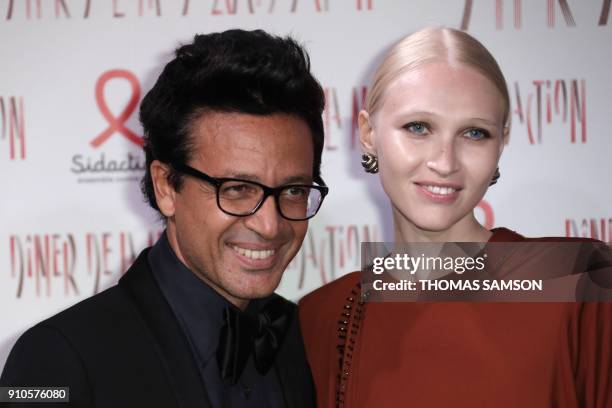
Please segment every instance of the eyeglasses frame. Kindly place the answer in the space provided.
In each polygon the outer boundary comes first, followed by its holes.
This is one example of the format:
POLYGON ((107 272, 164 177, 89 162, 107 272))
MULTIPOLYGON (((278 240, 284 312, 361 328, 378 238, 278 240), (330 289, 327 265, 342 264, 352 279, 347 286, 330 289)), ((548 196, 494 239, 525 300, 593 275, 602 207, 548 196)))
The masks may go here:
POLYGON ((215 187, 217 207, 226 214, 238 217, 246 217, 254 214, 258 211, 269 196, 273 196, 274 198, 277 210, 281 217, 290 221, 305 221, 315 216, 321 208, 323 200, 330 190, 324 183, 322 185, 294 184, 288 184, 275 187, 270 187, 256 181, 233 178, 218 178, 210 176, 207 174, 186 164, 180 163, 172 163, 171 167, 180 173, 191 176, 202 181, 209 183, 215 187), (259 186, 263 191, 263 195, 260 201, 250 213, 246 214, 235 214, 223 209, 220 203, 220 198, 219 189, 222 184, 230 181, 250 183, 259 186), (280 204, 280 193, 288 187, 305 187, 317 189, 321 195, 319 205, 317 209, 313 214, 306 218, 300 218, 296 219, 285 216, 282 212, 280 204))

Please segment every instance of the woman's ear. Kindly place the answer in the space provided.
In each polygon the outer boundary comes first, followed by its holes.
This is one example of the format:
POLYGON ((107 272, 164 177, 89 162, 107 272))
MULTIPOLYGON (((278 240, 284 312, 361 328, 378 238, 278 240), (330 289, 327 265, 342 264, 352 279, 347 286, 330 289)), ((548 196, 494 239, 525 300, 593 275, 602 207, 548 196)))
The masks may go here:
POLYGON ((499 147, 499 153, 498 157, 501 157, 501 155, 505 147, 508 143, 509 141, 510 127, 509 123, 502 128, 502 135, 501 133, 502 140, 499 147))
POLYGON ((361 110, 358 116, 358 122, 360 142, 363 149, 367 153, 376 154, 374 130, 371 122, 371 118, 368 112, 364 110, 361 110))
POLYGON ((507 145, 509 142, 510 132, 512 119, 511 116, 508 116, 503 127, 502 132, 502 139, 503 145, 507 145))
POLYGON ((502 136, 503 138, 503 144, 506 145, 509 143, 510 131, 510 124, 508 123, 505 127, 504 125, 503 132, 502 136))

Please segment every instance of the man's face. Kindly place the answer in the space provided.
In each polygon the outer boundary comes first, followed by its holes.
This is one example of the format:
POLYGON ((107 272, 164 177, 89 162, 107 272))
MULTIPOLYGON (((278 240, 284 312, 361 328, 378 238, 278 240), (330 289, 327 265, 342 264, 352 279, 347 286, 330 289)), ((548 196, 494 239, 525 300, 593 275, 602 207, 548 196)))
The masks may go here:
MULTIPOLYGON (((158 205, 167 219, 167 234, 172 247, 178 257, 189 269, 238 307, 245 307, 249 299, 265 297, 275 290, 287 265, 299 250, 308 226, 308 221, 290 221, 282 218, 277 210, 273 197, 268 197, 256 213, 245 217, 230 216, 217 207, 215 186, 186 175, 179 193, 164 182, 167 168, 157 177, 155 168, 164 169, 157 161, 152 166, 158 205)), ((193 153, 188 165, 216 178, 237 178, 255 181, 271 187, 292 183, 312 184, 313 146, 311 131, 300 117, 282 114, 259 116, 237 113, 208 112, 195 120, 192 125, 193 153)))

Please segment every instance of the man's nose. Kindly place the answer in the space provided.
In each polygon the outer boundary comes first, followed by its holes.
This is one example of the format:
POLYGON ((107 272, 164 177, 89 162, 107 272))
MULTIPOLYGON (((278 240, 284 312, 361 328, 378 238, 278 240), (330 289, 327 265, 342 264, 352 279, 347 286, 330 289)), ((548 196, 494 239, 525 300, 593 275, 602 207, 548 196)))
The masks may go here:
POLYGON ((278 210, 273 196, 267 196, 257 212, 246 219, 246 226, 253 231, 265 239, 273 239, 277 237, 282 227, 282 225, 285 221, 281 216, 278 210))

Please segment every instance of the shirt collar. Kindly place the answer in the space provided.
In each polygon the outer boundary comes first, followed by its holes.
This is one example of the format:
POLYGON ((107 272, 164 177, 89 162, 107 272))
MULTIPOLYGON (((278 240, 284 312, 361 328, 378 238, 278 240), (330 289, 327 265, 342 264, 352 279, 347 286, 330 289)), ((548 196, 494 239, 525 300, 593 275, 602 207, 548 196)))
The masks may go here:
POLYGON ((170 246, 165 232, 155 245, 150 250, 148 258, 153 273, 164 295, 192 345, 200 364, 205 365, 215 353, 218 345, 220 329, 223 325, 223 312, 228 307, 237 308, 197 276, 180 261, 170 246))

